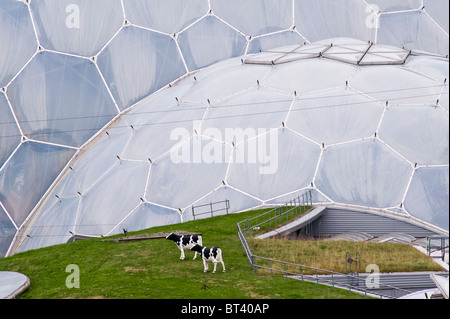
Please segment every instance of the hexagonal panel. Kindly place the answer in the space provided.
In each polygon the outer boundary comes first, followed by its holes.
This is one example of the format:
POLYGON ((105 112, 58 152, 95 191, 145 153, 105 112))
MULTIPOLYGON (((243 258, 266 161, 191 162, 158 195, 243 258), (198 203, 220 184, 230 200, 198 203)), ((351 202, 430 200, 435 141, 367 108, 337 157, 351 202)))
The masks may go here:
POLYGON ((164 225, 180 223, 181 221, 181 217, 178 211, 155 205, 148 203, 142 203, 132 212, 123 220, 120 223, 117 228, 113 230, 113 233, 120 233, 125 229, 128 231, 135 231, 147 228, 164 225))
POLYGON ((448 113, 441 108, 433 107, 423 107, 405 106, 403 107, 392 107, 387 109, 379 130, 379 137, 394 149, 404 156, 413 163, 423 164, 449 164, 449 118, 448 113))
POLYGON ((381 208, 397 206, 401 203, 412 171, 411 165, 405 161, 376 139, 368 139, 361 141, 332 146, 324 150, 315 181, 315 186, 327 196, 336 202, 381 208))
POLYGON ((33 15, 40 43, 44 48, 74 54, 90 57, 96 55, 107 42, 122 26, 124 19, 120 0, 47 0, 45 1, 31 1, 30 5, 33 15))
POLYGON ((59 197, 68 196, 77 196, 78 192, 84 194, 109 170, 116 164, 118 160, 117 156, 121 157, 123 151, 129 140, 132 133, 131 129, 127 127, 120 127, 107 134, 105 133, 97 142, 97 143, 87 150, 84 150, 83 155, 77 159, 77 161, 71 164, 71 168, 68 172, 65 178, 61 183, 59 189, 55 192, 59 197))
POLYGON ((329 90, 303 95, 297 98, 290 112, 286 123, 288 127, 309 138, 319 143, 332 144, 357 139, 374 135, 384 110, 384 106, 380 103, 360 94, 349 88, 341 87, 341 88, 329 90))
POLYGON ((421 167, 416 170, 405 198, 405 208, 409 213, 415 217, 448 230, 449 226, 449 166, 445 167, 421 167))
POLYGON ((137 0, 125 0, 123 1, 127 19, 133 24, 134 24, 166 33, 171 34, 177 33, 207 13, 208 9, 209 9, 207 0, 191 0, 188 2, 184 0, 170 0, 172 1, 162 0, 145 1, 137 0))
POLYGON ((240 34, 213 16, 207 16, 184 31, 179 34, 178 38, 178 42, 183 55, 189 70, 192 71, 209 65, 224 59, 244 54, 247 42, 244 36, 240 34))
POLYGON ((207 134, 207 132, 217 132, 216 137, 227 143, 235 142, 235 144, 250 138, 256 137, 262 130, 266 132, 270 130, 281 126, 286 117, 292 102, 292 96, 262 88, 255 87, 210 106, 204 120, 202 127, 202 133, 207 134))
POLYGON ((41 198, 45 192, 75 152, 73 149, 69 149, 56 146, 32 142, 26 142, 21 144, 20 148, 2 169, 0 172, 0 198, 4 206, 16 224, 20 226, 32 209, 41 198))
POLYGON ((211 7, 214 13, 222 19, 248 36, 254 36, 286 29, 292 26, 292 1, 288 0, 279 0, 275 2, 270 0, 248 0, 244 1, 236 0, 211 0, 211 7))
POLYGON ((449 14, 448 16, 449 8, 449 2, 445 0, 424 0, 423 5, 425 6, 425 10, 434 21, 448 33, 449 33, 449 14))
POLYGON ((78 204, 79 206, 79 196, 68 198, 61 198, 51 197, 45 204, 45 213, 38 216, 31 225, 27 225, 27 229, 23 230, 26 235, 24 241, 21 251, 40 248, 65 242, 73 235, 69 232, 74 231, 76 223, 78 204))
MULTIPOLYGON (((124 153, 124 157, 128 159, 149 160, 154 160, 170 150, 175 144, 179 143, 181 139, 190 137, 198 127, 206 110, 206 105, 180 103, 175 105, 164 107, 164 110, 157 111, 158 105, 154 105, 156 110, 150 111, 147 107, 146 121, 142 123, 140 119, 138 124, 134 124, 134 119, 137 117, 130 114, 127 118, 128 122, 132 124, 134 128, 132 138, 124 153)), ((140 112, 146 112, 142 107, 140 112)))
POLYGON ((421 9, 416 11, 409 11, 390 14, 382 14, 379 18, 379 27, 377 33, 377 43, 393 45, 400 47, 404 46, 407 49, 420 50, 437 53, 444 55, 449 55, 449 36, 421 9), (414 33, 409 32, 410 29, 415 29, 414 33))
POLYGON ((224 179, 228 164, 228 158, 227 154, 231 154, 231 150, 229 146, 219 142, 199 136, 193 136, 191 139, 173 148, 169 154, 154 162, 151 169, 149 181, 146 192, 146 199, 151 202, 178 209, 182 209, 190 205, 196 200, 206 195, 215 188, 219 186, 224 179))
POLYGON ((107 234, 112 230, 141 202, 140 198, 143 194, 148 174, 149 164, 140 162, 118 161, 116 165, 99 181, 95 184, 97 185, 86 194, 82 194, 81 209, 77 222, 76 231, 77 233, 94 235, 107 234))
POLYGON ((89 60, 58 54, 46 52, 40 52, 14 80, 8 88, 7 93, 23 132, 29 138, 71 146, 80 146, 85 142, 117 114, 116 108, 94 64, 89 60))
POLYGON ((37 43, 27 5, 18 1, 3 1, 0 7, 0 19, 1 23, 0 42, 2 44, 0 47, 0 88, 6 86, 8 83, 35 53, 37 49, 37 43))
POLYGON ((108 45, 98 57, 98 65, 120 109, 124 110, 141 99, 157 90, 186 73, 186 70, 177 48, 175 41, 168 36, 135 27, 129 26, 122 29, 119 33, 108 45))
POLYGON ((0 169, 4 164, 5 162, 19 144, 21 140, 21 134, 18 128, 13 115, 10 109, 6 99, 4 95, 0 93, 0 169))
POLYGON ((382 102, 388 102, 388 106, 409 104, 412 105, 434 105, 440 94, 442 87, 443 80, 438 82, 430 78, 419 73, 414 69, 410 69, 399 66, 387 66, 372 67, 362 68, 357 71, 350 82, 352 87, 382 102), (375 89, 373 83, 377 83, 375 89))
POLYGON ((376 28, 366 24, 369 14, 367 11, 367 5, 362 1, 342 0, 344 1, 329 1, 323 2, 312 0, 295 0, 294 5, 294 22, 299 32, 311 42, 337 37, 345 37, 359 39, 365 41, 374 41, 376 28), (320 26, 317 24, 320 20, 320 26))
POLYGON ((229 170, 227 180, 230 185, 262 200, 266 200, 307 186, 311 183, 320 153, 320 147, 312 143, 292 132, 286 129, 279 129, 242 143, 238 144, 235 148, 229 170))

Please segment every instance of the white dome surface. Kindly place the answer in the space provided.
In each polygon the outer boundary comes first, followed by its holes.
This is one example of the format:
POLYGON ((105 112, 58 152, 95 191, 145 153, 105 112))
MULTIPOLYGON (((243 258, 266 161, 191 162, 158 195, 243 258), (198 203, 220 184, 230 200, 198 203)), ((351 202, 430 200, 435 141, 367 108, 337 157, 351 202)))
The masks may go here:
POLYGON ((20 249, 25 250, 69 240, 71 233, 90 235, 107 235, 193 219, 192 205, 229 200, 231 213, 284 201, 311 189, 316 203, 373 209, 404 216, 448 231, 448 147, 449 119, 448 110, 436 101, 449 99, 445 93, 448 59, 430 55, 416 54, 400 49, 349 39, 334 39, 325 47, 321 44, 284 47, 253 55, 226 60, 196 72, 142 100, 101 132, 69 165, 27 224, 27 235, 20 249), (428 65, 439 65, 430 75, 428 65), (312 78, 310 85, 302 85, 303 79, 312 78), (306 57, 295 51, 310 51, 306 57), (378 80, 382 73, 387 77, 386 81, 378 80), (279 54, 284 60, 272 59, 279 54), (315 79, 333 78, 323 82, 315 79))
MULTIPOLYGON (((185 208, 193 201, 230 197, 237 209, 285 200, 307 186, 312 188, 318 202, 341 201, 354 205, 401 206, 396 209, 448 230, 448 214, 440 213, 448 207, 448 200, 432 201, 448 194, 448 112, 448 65, 448 0, 371 1, 253 0, 243 1, 217 0, 160 0, 5 0, 0 4, 0 257, 16 251, 31 232, 38 231, 29 247, 65 242, 69 230, 104 234, 120 230, 119 223, 127 221, 130 225, 174 222, 189 218, 185 208), (406 186, 403 179, 393 182, 394 193, 381 200, 380 189, 396 177, 374 176, 374 184, 355 192, 334 187, 336 176, 328 176, 334 156, 344 150, 354 154, 371 146, 358 140, 376 133, 375 153, 366 154, 366 161, 388 161, 397 175, 406 170, 410 177, 406 186), (169 152, 179 141, 174 139, 159 140, 162 126, 167 132, 183 128, 191 133, 185 146, 205 145, 205 154, 219 149, 231 158, 212 163, 208 171, 189 166, 175 167, 169 152), (277 168, 284 181, 268 174, 275 166, 257 164, 269 160, 262 153, 249 159, 258 163, 229 163, 232 156, 245 157, 248 145, 268 145, 275 135, 280 147, 305 150, 308 158, 299 150, 280 157, 277 168), (185 193, 170 197, 167 187, 174 187, 165 176, 169 169, 174 175, 178 168, 185 177, 179 186, 192 188, 192 196, 185 193), (136 185, 101 196, 114 180, 116 169, 124 177, 136 173, 136 185), (134 193, 141 192, 138 199, 119 205, 109 204, 115 195, 134 193), (238 133, 233 147, 225 131, 233 127, 256 130, 238 133), (297 178, 291 179, 296 160, 304 172, 297 178), (88 214, 91 208, 105 207, 112 211, 88 214), (256 135, 245 144, 240 143, 245 134, 256 135), (60 205, 67 206, 57 218, 49 211, 59 212, 60 205), (154 162, 148 168, 141 162, 148 157, 154 162), (34 228, 37 217, 43 225, 34 228), (78 177, 69 179, 69 170, 78 177), (44 227, 44 219, 54 226, 44 227), (389 154, 390 161, 378 154, 389 154), (437 112, 429 112, 428 104, 437 112), (254 188, 255 180, 262 187, 254 188)), ((353 175, 342 167, 341 177, 353 175)), ((361 171, 365 164, 354 163, 361 171)))

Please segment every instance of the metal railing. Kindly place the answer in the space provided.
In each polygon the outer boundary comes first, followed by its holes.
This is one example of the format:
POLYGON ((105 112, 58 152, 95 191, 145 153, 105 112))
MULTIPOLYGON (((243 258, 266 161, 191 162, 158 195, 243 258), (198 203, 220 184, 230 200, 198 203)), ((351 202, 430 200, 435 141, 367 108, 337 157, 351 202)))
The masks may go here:
POLYGON ((225 199, 224 201, 212 202, 206 204, 194 206, 193 204, 191 208, 192 210, 193 219, 195 220, 197 215, 198 216, 208 214, 210 214, 210 217, 213 217, 215 213, 223 211, 227 211, 226 212, 227 215, 229 213, 230 205, 229 200, 225 199), (201 210, 205 208, 207 208, 207 210, 200 213, 198 213, 199 208, 201 210), (213 207, 223 203, 224 204, 224 208, 223 205, 218 208, 213 207), (197 209, 197 213, 195 213, 195 209, 197 209))
POLYGON ((269 229, 278 225, 280 225, 297 216, 301 215, 306 211, 308 206, 312 207, 312 195, 310 190, 304 194, 295 198, 289 202, 285 203, 285 205, 277 206, 262 214, 239 223, 247 223, 246 227, 241 227, 241 230, 245 228, 247 232, 247 236, 252 236, 252 231, 256 232, 269 229))
POLYGON ((276 273, 281 273, 287 278, 288 276, 297 278, 306 281, 315 282, 318 284, 325 284, 334 287, 346 288, 350 292, 357 291, 367 296, 368 294, 377 296, 381 298, 395 298, 395 291, 400 292, 402 295, 411 293, 411 291, 390 285, 382 284, 371 285, 368 281, 371 277, 362 278, 357 274, 344 274, 332 271, 290 262, 254 255, 245 236, 252 236, 252 232, 254 233, 266 228, 272 227, 282 223, 288 218, 301 211, 306 211, 306 205, 300 206, 300 204, 310 204, 311 192, 309 191, 304 196, 307 200, 302 202, 297 199, 285 204, 287 205, 277 207, 255 217, 241 221, 237 223, 238 235, 250 264, 255 273, 258 269, 270 271, 272 276, 276 273), (391 295, 385 294, 385 290, 391 291, 391 295), (341 280, 345 278, 348 280, 341 280))

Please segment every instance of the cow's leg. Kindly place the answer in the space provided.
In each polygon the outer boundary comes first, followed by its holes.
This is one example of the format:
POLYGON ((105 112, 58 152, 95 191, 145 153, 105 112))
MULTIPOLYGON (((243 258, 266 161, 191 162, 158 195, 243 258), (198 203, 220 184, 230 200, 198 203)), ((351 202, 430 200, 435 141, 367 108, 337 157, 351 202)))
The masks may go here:
POLYGON ((223 268, 223 272, 225 272, 225 266, 223 260, 219 261, 221 262, 223 268))
POLYGON ((181 252, 180 260, 184 260, 185 256, 184 254, 184 250, 182 246, 182 244, 180 244, 179 248, 181 252))
POLYGON ((217 263, 215 260, 213 263, 214 264, 214 268, 213 273, 217 272, 216 271, 217 263))
POLYGON ((207 272, 208 270, 208 264, 205 259, 203 259, 204 267, 204 272, 207 272))
POLYGON ((197 256, 197 252, 195 251, 194 257, 193 260, 195 260, 197 256))

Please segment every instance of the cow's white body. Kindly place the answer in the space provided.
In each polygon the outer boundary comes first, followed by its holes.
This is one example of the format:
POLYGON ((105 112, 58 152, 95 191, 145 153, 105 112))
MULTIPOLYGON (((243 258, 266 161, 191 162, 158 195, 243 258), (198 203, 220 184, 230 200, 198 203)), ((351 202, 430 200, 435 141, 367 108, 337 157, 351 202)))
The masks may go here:
MULTIPOLYGON (((189 250, 196 245, 202 245, 202 236, 197 234, 195 235, 178 235, 174 233, 172 233, 165 237, 168 239, 174 241, 174 242, 180 250, 181 254, 180 259, 184 260, 185 257, 184 250, 189 250)), ((196 251, 193 259, 195 260, 197 256, 197 252, 196 251)))
POLYGON ((223 268, 223 272, 225 272, 225 266, 223 261, 222 252, 221 248, 217 247, 207 248, 209 247, 203 247, 200 245, 196 245, 191 248, 191 250, 201 253, 200 254, 201 256, 203 261, 204 267, 204 272, 207 272, 209 263, 211 262, 214 264, 214 268, 213 273, 217 272, 216 271, 217 263, 221 263, 223 268))

